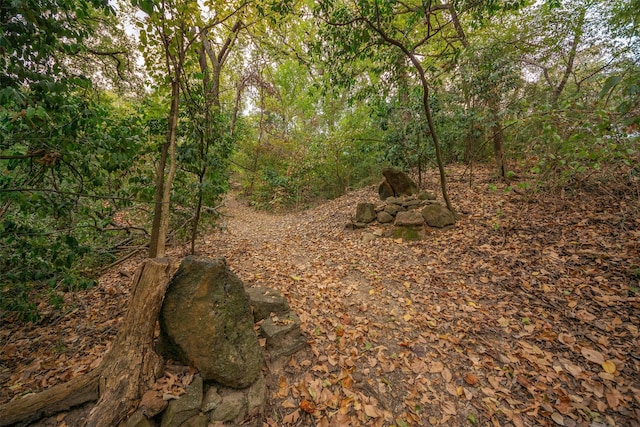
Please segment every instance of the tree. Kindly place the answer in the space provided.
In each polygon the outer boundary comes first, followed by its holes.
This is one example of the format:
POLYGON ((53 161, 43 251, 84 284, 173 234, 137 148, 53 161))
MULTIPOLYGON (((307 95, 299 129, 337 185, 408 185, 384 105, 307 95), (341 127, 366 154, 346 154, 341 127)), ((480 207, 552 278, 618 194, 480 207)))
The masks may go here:
MULTIPOLYGON (((440 143, 435 127, 430 104, 430 86, 427 71, 430 64, 424 58, 428 58, 428 50, 441 35, 450 27, 451 17, 448 12, 450 5, 428 2, 382 2, 374 0, 354 3, 331 1, 321 2, 318 10, 321 17, 333 30, 330 34, 331 41, 342 55, 357 53, 361 56, 372 45, 381 44, 401 51, 412 65, 422 89, 422 106, 427 124, 428 136, 433 142, 440 178, 442 194, 448 209, 454 212, 447 190, 446 177, 440 143), (351 31, 351 36, 345 33, 351 31)), ((446 44, 440 55, 449 49, 450 44, 446 44)))
POLYGON ((0 7, 0 71, 0 248, 0 276, 5 284, 0 301, 30 318, 36 316, 35 309, 28 301, 29 291, 43 284, 64 289, 91 286, 93 277, 83 270, 113 261, 109 247, 124 230, 109 230, 113 208, 130 198, 120 191, 140 149, 143 131, 139 113, 124 99, 116 103, 110 95, 92 83, 98 76, 84 67, 88 57, 110 58, 103 71, 113 77, 113 87, 120 83, 119 77, 131 77, 127 70, 128 50, 105 41, 103 35, 117 28, 112 9, 103 1, 68 1, 4 2, 0 7))

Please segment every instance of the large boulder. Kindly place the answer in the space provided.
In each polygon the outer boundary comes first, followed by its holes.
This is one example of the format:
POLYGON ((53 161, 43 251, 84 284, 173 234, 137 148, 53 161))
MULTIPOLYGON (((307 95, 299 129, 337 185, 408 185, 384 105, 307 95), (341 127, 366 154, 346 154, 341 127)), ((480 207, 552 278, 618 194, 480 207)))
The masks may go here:
POLYGON ((164 356, 178 360, 187 365, 197 368, 205 381, 215 381, 223 385, 234 388, 245 388, 255 381, 264 364, 263 354, 253 327, 254 323, 247 294, 240 279, 229 270, 224 258, 206 259, 186 257, 168 286, 160 317, 161 339, 159 350, 164 356))
POLYGON ((422 215, 425 221, 429 226, 433 227, 442 228, 446 226, 455 224, 455 218, 452 212, 445 207, 438 204, 430 204, 422 209, 422 215))
MULTIPOLYGON (((393 196, 407 196, 418 193, 418 187, 408 175, 403 172, 393 168, 386 168, 381 171, 385 179, 385 180, 393 190, 393 196)), ((387 198, 382 198, 382 194, 380 194, 382 200, 387 198)))

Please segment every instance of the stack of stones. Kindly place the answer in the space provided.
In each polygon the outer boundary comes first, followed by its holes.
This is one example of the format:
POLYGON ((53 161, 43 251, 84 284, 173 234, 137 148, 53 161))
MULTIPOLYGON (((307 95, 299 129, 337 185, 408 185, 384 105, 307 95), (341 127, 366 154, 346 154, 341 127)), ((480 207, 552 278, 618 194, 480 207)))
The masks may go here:
POLYGON ((434 194, 428 191, 419 191, 417 186, 405 173, 391 168, 383 169, 382 173, 385 178, 378 186, 379 198, 385 202, 377 206, 372 203, 359 203, 353 223, 354 228, 364 228, 370 223, 376 221, 381 224, 392 224, 398 227, 420 227, 427 226, 441 228, 455 223, 455 218, 452 212, 438 203, 434 194))
POLYGON ((159 390, 150 390, 144 395, 136 412, 124 423, 124 427, 205 427, 209 425, 262 427, 267 394, 267 380, 264 369, 264 357, 271 361, 291 355, 306 346, 306 339, 301 333, 299 317, 290 308, 286 300, 278 291, 266 287, 246 288, 244 284, 229 268, 224 258, 209 258, 186 257, 169 283, 160 317, 161 336, 156 349, 166 359, 172 359, 185 367, 195 368, 198 372, 184 394, 176 398, 164 396, 159 390), (260 335, 266 342, 265 353, 253 328, 260 321, 260 335))
POLYGON ((370 223, 377 222, 381 224, 392 224, 399 227, 421 227, 427 225, 431 227, 441 228, 456 223, 453 214, 447 209, 439 204, 432 193, 424 191, 415 196, 395 197, 388 197, 383 203, 376 206, 372 203, 358 203, 353 224, 355 228, 366 228, 370 223))

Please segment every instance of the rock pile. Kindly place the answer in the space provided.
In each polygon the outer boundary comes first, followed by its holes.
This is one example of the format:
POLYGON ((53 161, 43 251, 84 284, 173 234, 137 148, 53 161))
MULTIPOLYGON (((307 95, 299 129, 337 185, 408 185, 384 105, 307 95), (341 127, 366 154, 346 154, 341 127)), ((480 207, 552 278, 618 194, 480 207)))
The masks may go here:
POLYGON ((392 224, 398 227, 419 227, 426 226, 441 228, 455 223, 455 219, 452 213, 436 201, 433 193, 423 191, 416 195, 401 197, 389 197, 381 204, 376 205, 364 202, 357 205, 356 214, 352 225, 356 228, 365 228, 371 223, 375 221, 381 224, 392 224))
MULTIPOLYGON (((397 228, 418 228, 426 226, 441 228, 455 224, 455 218, 452 212, 438 203, 434 194, 428 191, 420 191, 410 177, 403 172, 390 168, 382 169, 384 179, 378 186, 378 194, 383 203, 376 206, 372 203, 358 203, 356 213, 351 225, 355 228, 366 228, 368 224, 375 222, 382 224, 392 224, 397 228)), ((372 240, 371 236, 367 235, 364 240, 372 240)), ((392 231, 389 235, 396 235, 392 231)))
POLYGON ((161 334, 158 344, 158 353, 185 365, 197 368, 199 372, 182 396, 169 402, 151 392, 144 396, 138 410, 126 421, 125 427, 197 427, 211 425, 234 425, 261 426, 266 398, 266 379, 263 373, 264 355, 253 326, 261 321, 260 333, 266 340, 267 357, 271 360, 294 353, 306 345, 306 340, 301 334, 299 317, 290 309, 286 300, 275 290, 268 288, 245 288, 240 279, 230 271, 224 258, 210 259, 187 257, 171 280, 165 298, 160 317, 161 334))

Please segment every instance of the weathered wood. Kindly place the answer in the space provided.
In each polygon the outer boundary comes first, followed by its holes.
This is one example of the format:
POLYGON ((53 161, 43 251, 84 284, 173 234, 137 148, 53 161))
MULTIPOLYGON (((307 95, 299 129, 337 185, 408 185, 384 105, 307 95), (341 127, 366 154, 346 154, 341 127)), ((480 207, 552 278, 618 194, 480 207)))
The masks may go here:
POLYGON ((31 394, 19 399, 0 405, 0 427, 8 426, 20 422, 29 422, 67 410, 75 406, 98 399, 98 382, 100 371, 99 367, 82 376, 68 382, 60 384, 36 394, 31 394))
POLYGON ((161 373, 163 360, 154 352, 153 335, 165 292, 176 265, 170 259, 149 259, 141 266, 136 273, 128 310, 112 346, 98 367, 83 376, 36 394, 26 396, 0 406, 0 427, 8 426, 20 422, 29 422, 67 410, 74 406, 99 399, 89 415, 86 426, 114 426, 124 419, 133 408, 136 402, 161 373))
POLYGON ((103 361, 99 384, 100 398, 87 419, 86 426, 97 427, 109 427, 117 425, 127 416, 143 393, 152 386, 158 376, 162 374, 162 359, 154 352, 153 337, 156 324, 170 277, 175 270, 171 262, 166 259, 148 260, 136 274, 131 302, 122 326, 118 332, 114 344, 103 361))

